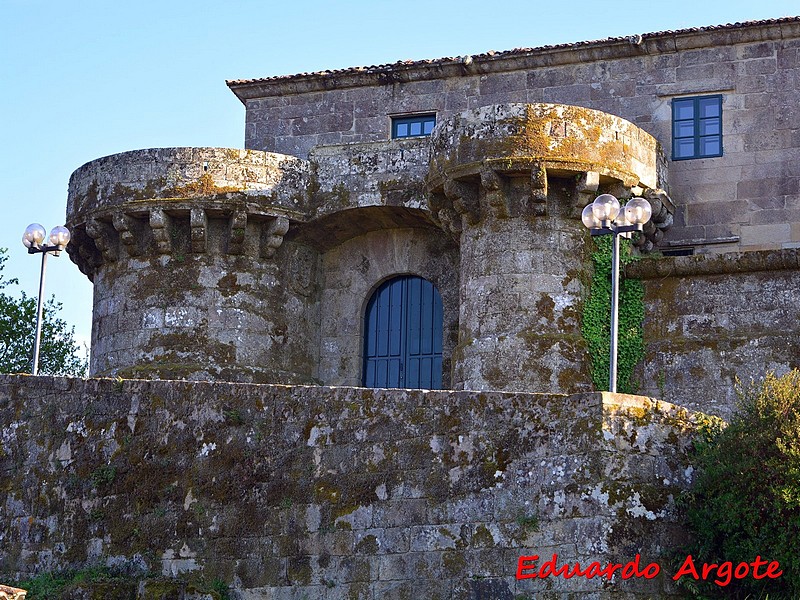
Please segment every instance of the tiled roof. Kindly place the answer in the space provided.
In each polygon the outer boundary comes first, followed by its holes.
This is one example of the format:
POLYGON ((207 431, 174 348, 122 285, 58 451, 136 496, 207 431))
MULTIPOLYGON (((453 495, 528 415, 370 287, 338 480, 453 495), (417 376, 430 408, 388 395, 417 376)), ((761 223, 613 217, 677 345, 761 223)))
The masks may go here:
POLYGON ((606 38, 606 39, 554 45, 548 45, 532 48, 520 48, 504 51, 491 51, 466 57, 446 57, 434 59, 398 61, 394 63, 329 70, 251 79, 226 80, 226 84, 230 87, 252 84, 284 82, 309 78, 323 78, 347 75, 373 74, 426 66, 444 66, 450 64, 462 63, 466 60, 482 62, 480 61, 551 51, 577 49, 595 46, 606 46, 618 44, 640 44, 643 40, 699 33, 741 29, 786 23, 800 23, 800 17, 786 17, 780 18, 692 28, 670 31, 663 31, 636 35, 606 38))

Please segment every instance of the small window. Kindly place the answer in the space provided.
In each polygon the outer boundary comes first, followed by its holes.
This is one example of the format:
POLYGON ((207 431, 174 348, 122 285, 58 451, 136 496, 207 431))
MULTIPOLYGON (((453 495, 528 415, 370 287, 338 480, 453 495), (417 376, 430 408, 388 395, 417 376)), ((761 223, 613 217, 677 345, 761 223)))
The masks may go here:
POLYGON ((673 160, 681 160, 722 156, 722 95, 687 98, 673 99, 672 104, 673 149, 672 156, 673 160))
POLYGON ((392 117, 392 139, 425 136, 429 136, 434 128, 435 122, 435 114, 426 114, 407 117, 392 117))
POLYGON ((694 255, 694 248, 684 248, 666 249, 661 252, 663 256, 670 256, 675 257, 686 256, 690 256, 694 255))

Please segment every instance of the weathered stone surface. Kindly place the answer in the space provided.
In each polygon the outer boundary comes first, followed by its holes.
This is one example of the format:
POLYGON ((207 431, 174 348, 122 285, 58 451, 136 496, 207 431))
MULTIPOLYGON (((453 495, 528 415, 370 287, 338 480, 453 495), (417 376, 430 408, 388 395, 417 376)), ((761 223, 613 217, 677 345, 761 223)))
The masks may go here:
POLYGON ((461 236, 461 295, 459 340, 454 355, 454 387, 462 389, 557 390, 573 391, 589 390, 588 358, 580 332, 581 309, 585 292, 582 281, 585 277, 585 252, 588 235, 566 219, 557 208, 567 202, 555 189, 547 202, 552 212, 548 218, 487 219, 473 227, 465 228, 461 236), (549 260, 555 253, 560 260, 549 260))
MULTIPOLYGON (((289 136, 293 123, 327 114, 334 105, 351 114, 355 126, 350 126, 350 115, 340 118, 342 143, 386 142, 390 136, 388 115, 435 112, 440 123, 467 109, 490 110, 490 106, 512 102, 565 104, 597 110, 626 119, 657 139, 671 153, 671 99, 677 97, 720 93, 723 98, 723 157, 662 163, 658 180, 669 182, 665 189, 676 202, 680 212, 698 202, 763 201, 787 195, 796 197, 798 130, 796 95, 800 84, 796 18, 695 30, 649 34, 643 36, 546 48, 524 49, 459 58, 245 82, 229 82, 229 86, 247 106, 246 147, 306 156, 313 146, 320 144, 318 132, 289 136), (796 185, 793 192, 775 192, 768 166, 779 171, 781 185, 796 185), (751 174, 732 174, 744 165, 758 166, 751 174)), ((696 241, 686 244, 707 252, 791 247, 800 242, 796 230, 772 231, 769 240, 756 229, 722 247, 702 245, 701 240, 717 238, 713 231, 702 231, 703 237, 684 231, 680 222, 665 238, 665 242, 696 241)), ((736 216, 730 225, 739 236, 738 225, 757 226, 758 208, 751 208, 736 216)), ((715 222, 704 220, 708 213, 686 227, 713 227, 715 222)), ((796 223, 799 216, 787 214, 785 220, 796 223)))
POLYGON ((440 121, 431 139, 431 168, 428 176, 430 188, 436 189, 444 179, 461 178, 479 172, 488 166, 504 174, 530 171, 532 163, 563 176, 579 174, 589 171, 598 172, 604 177, 622 181, 628 187, 640 184, 644 187, 660 187, 656 166, 660 151, 659 143, 646 132, 625 120, 606 113, 574 106, 547 104, 494 104, 462 113, 440 121))
MULTIPOLYGON (((256 255, 234 256, 217 253, 212 235, 207 252, 195 253, 190 250, 188 235, 180 239, 182 246, 167 255, 116 261, 104 265, 95 277, 91 371, 98 374, 136 375, 140 377, 299 383, 315 382, 317 377, 318 351, 316 328, 318 297, 283 285, 283 272, 290 273, 290 255, 303 250, 290 243, 273 260, 263 260, 256 255), (276 306, 282 307, 280 313, 270 309, 276 306)), ((212 232, 221 230, 219 221, 211 218, 207 226, 212 232)), ((312 266, 318 258, 311 257, 312 266)))
POLYGON ((728 418, 737 405, 736 379, 746 384, 772 371, 781 374, 800 364, 800 308, 796 300, 796 290, 800 289, 800 268, 798 249, 737 253, 643 260, 630 266, 627 274, 644 278, 646 286, 645 338, 647 349, 642 372, 642 392, 691 408, 728 418))
POLYGON ((681 408, 640 397, 594 393, 573 396, 488 392, 440 392, 130 380, 76 380, 42 377, 0 376, 0 548, 0 578, 15 578, 62 567, 107 564, 183 576, 201 573, 207 581, 223 579, 243 598, 328 597, 331 589, 340 597, 430 597, 431 589, 444 599, 481 592, 516 597, 547 588, 552 593, 604 598, 626 592, 630 598, 669 597, 674 591, 668 576, 636 582, 581 579, 514 580, 519 555, 558 555, 563 561, 627 561, 639 552, 646 561, 665 561, 661 553, 681 539, 674 499, 692 478, 686 450, 693 417, 681 408))
POLYGON ((322 255, 321 267, 325 275, 325 284, 320 296, 320 350, 319 379, 330 385, 362 385, 362 325, 364 306, 375 290, 383 281, 399 273, 415 274, 432 282, 442 297, 444 311, 443 368, 443 388, 450 388, 451 356, 458 338, 459 318, 459 268, 457 247, 436 229, 419 227, 369 232, 344 242, 322 255))
POLYGON ((126 152, 91 161, 75 171, 71 177, 67 213, 73 218, 128 202, 160 198, 180 199, 213 196, 240 195, 242 199, 257 204, 275 204, 291 210, 297 202, 290 196, 296 192, 292 187, 302 181, 307 170, 305 161, 289 156, 253 150, 210 148, 161 148, 126 152), (290 178, 291 186, 285 186, 290 178))

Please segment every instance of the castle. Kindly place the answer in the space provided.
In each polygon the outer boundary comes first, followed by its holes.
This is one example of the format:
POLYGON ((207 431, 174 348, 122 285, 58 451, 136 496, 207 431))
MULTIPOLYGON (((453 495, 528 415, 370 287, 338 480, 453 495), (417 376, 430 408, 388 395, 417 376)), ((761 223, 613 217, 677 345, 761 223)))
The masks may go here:
MULTIPOLYGON (((0 552, 0 572, 95 560, 161 562, 165 574, 217 569, 246 598, 332 597, 459 597, 514 598, 527 593, 599 598, 620 590, 632 597, 674 594, 670 582, 515 582, 516 556, 537 550, 583 561, 660 553, 679 539, 673 499, 692 479, 686 451, 694 410, 728 416, 734 404, 733 380, 800 365, 800 18, 796 17, 561 45, 227 83, 246 108, 245 149, 185 148, 139 150, 93 160, 78 169, 70 179, 67 217, 70 257, 94 283, 91 374, 122 379, 38 384, 5 377, 0 384, 7 398, 27 398, 26 385, 67 390, 71 409, 53 408, 53 434, 10 429, 0 446, 0 459, 33 465, 37 453, 49 456, 51 480, 112 467, 125 478, 88 487, 63 483, 42 492, 47 501, 21 500, 7 489, 8 538, 25 540, 26 555, 0 552), (643 282, 645 356, 634 375, 641 393, 673 404, 592 391, 590 354, 581 327, 591 273, 592 241, 580 218, 583 207, 601 193, 648 199, 654 216, 634 243, 642 259, 626 265, 626 277, 643 282), (68 513, 69 532, 35 534, 37 517, 68 513), (124 495, 143 481, 148 512, 124 495), (134 525, 141 516, 153 528, 148 541, 134 525), (113 523, 91 518, 92 510, 116 517, 113 523), (143 548, 137 560, 125 546, 143 548)), ((48 477, 32 470, 17 483, 36 489, 48 477)), ((35 410, 49 414, 50 391, 35 410)))
POLYGON ((76 171, 70 182, 67 225, 74 231, 69 255, 95 284, 92 374, 274 383, 562 392, 591 390, 586 348, 580 330, 582 300, 586 296, 587 234, 580 222, 580 209, 602 192, 650 197, 654 216, 640 243, 664 258, 638 262, 628 274, 646 281, 645 361, 638 378, 641 392, 727 415, 734 378, 798 365, 795 252, 800 243, 796 18, 566 45, 227 83, 246 108, 245 150, 186 148, 133 151, 92 161, 76 171))

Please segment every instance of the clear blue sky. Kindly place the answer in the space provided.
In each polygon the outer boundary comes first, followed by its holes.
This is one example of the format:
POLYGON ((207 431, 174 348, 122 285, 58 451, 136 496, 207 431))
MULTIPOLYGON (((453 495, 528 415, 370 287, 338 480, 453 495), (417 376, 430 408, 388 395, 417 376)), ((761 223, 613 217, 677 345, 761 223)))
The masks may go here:
MULTIPOLYGON (((371 0, 354 2, 222 0, 99 1, 89 0, 0 0, 0 246, 11 249, 4 275, 18 278, 28 293, 37 294, 39 258, 27 255, 19 240, 29 222, 41 222, 47 230, 64 221, 67 183, 72 171, 87 161, 117 152, 148 147, 191 146, 242 147, 244 134, 244 108, 224 84, 225 79, 253 78, 414 59, 433 58, 598 39, 609 37, 800 14, 798 0, 619 1, 472 1, 371 0)), ((65 256, 49 261, 47 289, 66 305, 62 316, 75 325, 79 338, 88 340, 91 325, 91 284, 65 256)))

